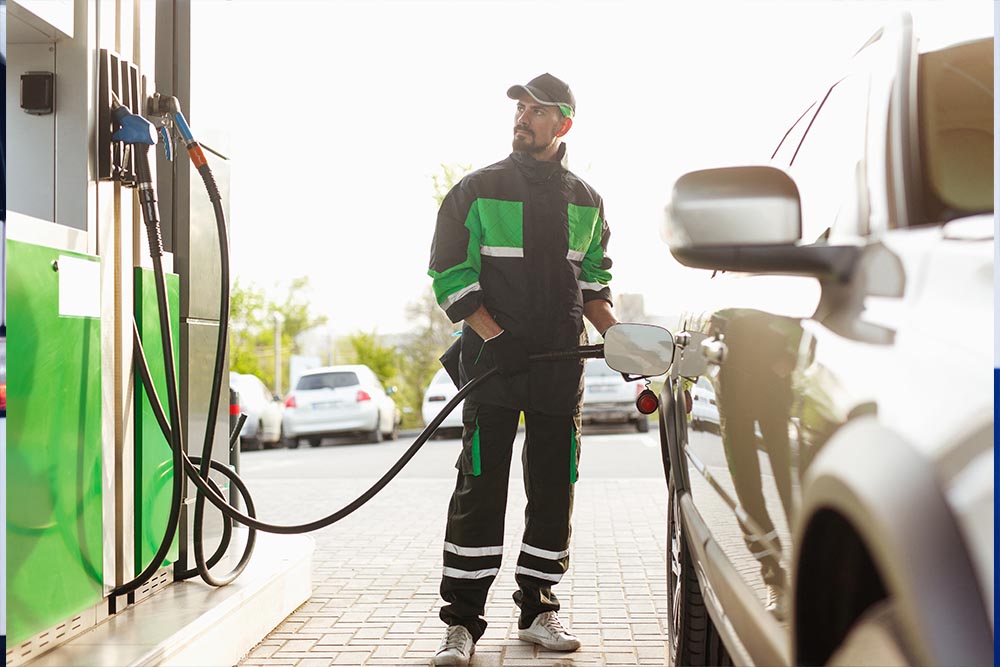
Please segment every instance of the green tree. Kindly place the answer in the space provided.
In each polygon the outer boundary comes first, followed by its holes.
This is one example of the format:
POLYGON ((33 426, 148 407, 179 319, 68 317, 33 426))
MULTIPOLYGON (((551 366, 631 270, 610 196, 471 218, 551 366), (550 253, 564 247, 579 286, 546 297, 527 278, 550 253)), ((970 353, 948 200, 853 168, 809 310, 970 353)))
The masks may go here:
POLYGON ((401 347, 400 364, 400 395, 399 400, 403 405, 411 407, 409 422, 414 426, 421 424, 421 409, 424 392, 433 376, 440 367, 439 358, 454 340, 453 334, 460 326, 451 322, 436 302, 432 289, 428 286, 419 299, 407 305, 406 311, 407 317, 418 325, 410 333, 408 341, 401 347))
POLYGON ((434 194, 433 196, 439 207, 447 194, 456 183, 465 175, 471 171, 471 164, 444 164, 440 164, 441 172, 432 176, 434 194))
POLYGON ((353 352, 357 363, 366 365, 373 371, 381 383, 385 386, 390 386, 394 383, 398 373, 399 363, 398 355, 393 348, 382 345, 374 332, 370 333, 358 332, 348 337, 348 342, 353 352))
POLYGON ((258 285, 245 285, 237 278, 231 291, 230 318, 230 367, 233 371, 257 375, 267 386, 274 387, 275 323, 275 315, 282 317, 280 341, 282 364, 282 388, 288 388, 289 373, 288 360, 292 355, 300 352, 296 339, 302 332, 325 323, 328 317, 312 313, 309 281, 306 276, 292 279, 284 291, 284 298, 270 299, 258 285))

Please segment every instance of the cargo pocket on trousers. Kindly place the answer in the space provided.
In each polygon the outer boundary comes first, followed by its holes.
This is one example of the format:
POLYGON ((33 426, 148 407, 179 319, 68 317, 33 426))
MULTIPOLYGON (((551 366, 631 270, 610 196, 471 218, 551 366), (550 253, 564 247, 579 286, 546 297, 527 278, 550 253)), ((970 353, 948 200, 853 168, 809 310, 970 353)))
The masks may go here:
POLYGON ((481 475, 481 466, 480 435, 478 423, 478 406, 472 405, 467 402, 463 407, 463 424, 462 451, 455 466, 462 474, 477 476, 481 475))

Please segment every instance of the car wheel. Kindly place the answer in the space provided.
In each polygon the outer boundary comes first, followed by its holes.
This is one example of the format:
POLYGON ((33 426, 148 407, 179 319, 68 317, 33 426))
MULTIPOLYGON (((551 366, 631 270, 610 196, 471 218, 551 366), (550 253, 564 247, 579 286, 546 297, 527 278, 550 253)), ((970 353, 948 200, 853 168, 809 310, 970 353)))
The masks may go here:
POLYGON ((647 433, 649 430, 649 423, 647 417, 643 414, 636 422, 636 427, 638 432, 643 433, 647 433))
POLYGON ((733 664, 715 629, 706 609, 689 550, 682 521, 678 495, 671 472, 668 484, 668 527, 667 610, 668 664, 693 667, 722 666, 733 664))
POLYGON ((261 450, 263 447, 259 435, 255 437, 245 438, 241 438, 241 451, 252 451, 261 450))
POLYGON ((377 413, 375 423, 374 429, 368 433, 365 439, 368 442, 380 443, 383 439, 383 435, 381 429, 381 421, 380 414, 377 413))
POLYGON ((871 607, 858 619, 848 632, 844 640, 825 664, 832 666, 860 666, 869 665, 908 666, 916 664, 905 649, 899 626, 898 614, 892 600, 882 600, 871 607))
POLYGON ((300 443, 299 438, 295 437, 284 437, 285 447, 289 449, 294 449, 298 448, 300 443))
POLYGON ((321 445, 322 439, 321 437, 308 437, 308 443, 310 447, 318 447, 321 445))

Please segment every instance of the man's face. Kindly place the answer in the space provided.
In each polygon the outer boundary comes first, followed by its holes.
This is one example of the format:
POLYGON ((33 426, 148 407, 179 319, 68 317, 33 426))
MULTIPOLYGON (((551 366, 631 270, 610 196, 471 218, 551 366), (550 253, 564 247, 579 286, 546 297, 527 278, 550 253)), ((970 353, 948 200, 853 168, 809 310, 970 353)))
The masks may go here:
POLYGON ((543 105, 538 103, 528 95, 522 95, 517 101, 512 145, 514 150, 535 154, 541 153, 553 145, 564 124, 564 117, 557 106, 543 105))

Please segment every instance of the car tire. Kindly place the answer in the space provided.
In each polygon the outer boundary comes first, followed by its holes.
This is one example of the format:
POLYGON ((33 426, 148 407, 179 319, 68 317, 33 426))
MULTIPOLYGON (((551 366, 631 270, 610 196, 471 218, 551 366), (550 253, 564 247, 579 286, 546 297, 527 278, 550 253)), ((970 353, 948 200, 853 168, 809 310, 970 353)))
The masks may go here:
POLYGON ((307 439, 309 446, 315 448, 320 446, 322 442, 322 437, 311 437, 307 439))
POLYGON ((649 424, 648 419, 646 415, 642 415, 635 423, 637 431, 640 433, 647 433, 649 430, 649 424))
POLYGON ((383 435, 381 429, 381 420, 380 413, 377 412, 374 429, 368 433, 365 439, 367 442, 380 443, 383 439, 383 435))
POLYGON ((900 629, 899 615, 895 606, 891 600, 883 600, 871 606, 852 626, 843 641, 826 663, 829 666, 843 667, 848 666, 882 665, 907 667, 916 663, 905 648, 900 629))
POLYGON ((263 449, 263 448, 259 435, 251 438, 241 438, 241 451, 255 451, 263 449))
POLYGON ((297 449, 300 444, 299 438, 295 437, 287 437, 283 436, 286 448, 291 449, 297 449))
POLYGON ((668 483, 668 507, 667 626, 667 642, 668 664, 688 667, 729 666, 733 664, 715 628, 706 608, 689 549, 681 517, 678 493, 671 472, 668 483))

